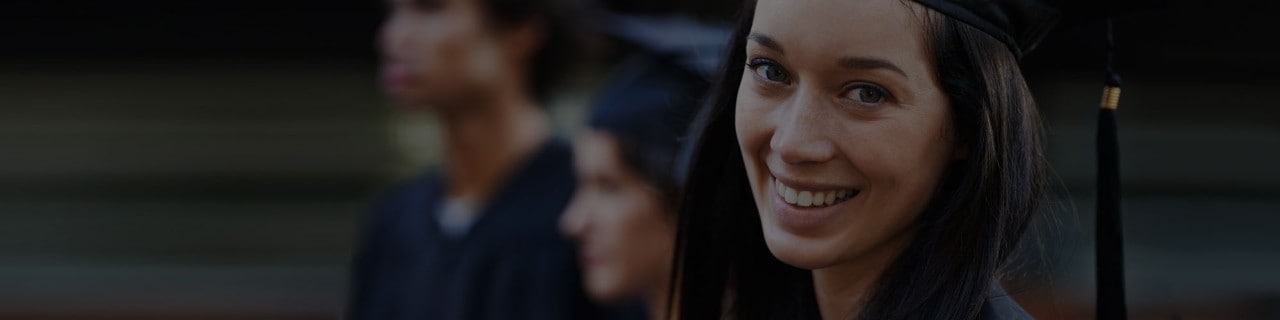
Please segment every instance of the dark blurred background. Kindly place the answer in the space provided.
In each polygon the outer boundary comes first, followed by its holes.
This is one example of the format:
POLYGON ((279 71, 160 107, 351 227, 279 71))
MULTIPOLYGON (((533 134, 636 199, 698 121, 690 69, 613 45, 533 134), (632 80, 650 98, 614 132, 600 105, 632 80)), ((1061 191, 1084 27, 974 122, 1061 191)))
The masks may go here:
POLYGON ((6 0, 0 3, 0 319, 336 319, 343 303, 346 265, 369 195, 396 173, 390 113, 378 91, 373 40, 383 5, 376 1, 146 1, 6 0))
MULTIPOLYGON (((6 0, 0 3, 0 319, 337 319, 345 298, 346 266, 370 197, 382 186, 436 159, 432 119, 396 113, 377 90, 374 38, 384 6, 379 1, 183 1, 6 0)), ((1119 70, 1126 80, 1120 111, 1130 314, 1139 319, 1280 319, 1280 115, 1280 50, 1273 47, 1275 2, 1214 3, 1179 0, 1128 12, 1116 20, 1119 70)), ((1036 252, 1050 267, 1034 267, 1010 289, 1038 317, 1048 319, 1090 319, 1093 298, 1092 231, 1095 116, 1102 82, 1102 23, 1085 19, 1059 29, 1025 61, 1024 68, 1046 118, 1053 169, 1061 183, 1042 234, 1044 250, 1036 252)), ((585 66, 553 103, 559 132, 568 135, 580 127, 581 109, 608 68, 585 66)))

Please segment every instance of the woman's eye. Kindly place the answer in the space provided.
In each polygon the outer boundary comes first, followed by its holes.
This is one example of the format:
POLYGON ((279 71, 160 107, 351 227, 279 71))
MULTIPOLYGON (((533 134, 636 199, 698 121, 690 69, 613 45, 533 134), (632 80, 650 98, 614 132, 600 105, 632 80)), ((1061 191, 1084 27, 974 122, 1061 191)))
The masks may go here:
POLYGON ((884 102, 888 94, 882 89, 876 87, 863 85, 855 88, 850 91, 851 97, 857 101, 864 104, 878 104, 884 102))
POLYGON ((789 82, 789 76, 784 69, 772 61, 765 59, 753 59, 748 65, 758 76, 772 82, 785 83, 789 82))
POLYGON ((764 72, 765 78, 771 81, 782 82, 787 82, 788 78, 787 74, 780 68, 775 65, 770 64, 765 66, 764 72))

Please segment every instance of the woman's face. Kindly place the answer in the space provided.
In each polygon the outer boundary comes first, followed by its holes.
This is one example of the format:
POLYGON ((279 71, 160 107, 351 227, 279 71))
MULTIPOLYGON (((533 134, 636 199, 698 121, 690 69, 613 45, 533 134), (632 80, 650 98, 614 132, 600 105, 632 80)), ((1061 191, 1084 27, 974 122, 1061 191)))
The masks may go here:
POLYGON ((651 290, 662 290, 668 280, 675 230, 674 215, 664 203, 658 190, 645 180, 623 166, 616 141, 612 136, 598 131, 589 131, 575 140, 575 164, 579 181, 576 192, 560 222, 561 231, 575 240, 578 245, 580 262, 584 270, 584 283, 588 292, 595 301, 614 302, 626 298, 646 294, 651 290))
POLYGON ((935 78, 923 38, 923 8, 914 3, 894 0, 759 0, 746 47, 747 66, 741 79, 735 112, 735 127, 768 247, 779 260, 801 268, 818 269, 878 255, 894 255, 912 237, 912 223, 925 208, 948 163, 957 156, 957 146, 953 143, 948 103, 935 78))

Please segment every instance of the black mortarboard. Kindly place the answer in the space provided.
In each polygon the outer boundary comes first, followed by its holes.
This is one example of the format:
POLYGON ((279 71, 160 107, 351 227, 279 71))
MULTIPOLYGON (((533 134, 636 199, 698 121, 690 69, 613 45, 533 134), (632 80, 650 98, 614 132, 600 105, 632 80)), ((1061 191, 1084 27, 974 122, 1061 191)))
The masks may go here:
POLYGON ((1045 3, 1033 0, 915 0, 916 2, 976 28, 988 34, 1007 45, 1016 57, 1020 58, 1027 52, 1031 51, 1059 20, 1059 11, 1045 3))
MULTIPOLYGON (((691 16, 680 14, 647 15, 597 10, 591 12, 588 25, 601 34, 613 37, 631 45, 638 50, 671 63, 675 63, 677 67, 686 71, 693 72, 706 79, 712 78, 720 63, 732 31, 729 26, 701 21, 691 16), (681 36, 670 36, 677 34, 681 36)), ((631 1, 616 1, 601 1, 606 3, 630 3, 631 1)))
POLYGON ((697 71, 687 69, 681 64, 653 54, 635 54, 624 60, 592 104, 587 124, 590 128, 603 131, 613 136, 620 144, 641 156, 638 170, 648 178, 663 182, 675 183, 680 175, 675 166, 675 160, 684 134, 708 84, 697 71))
POLYGON ((622 144, 643 156, 640 170, 651 178, 667 180, 674 184, 683 174, 684 166, 676 166, 675 161, 681 146, 681 141, 709 85, 709 80, 719 64, 731 33, 729 26, 707 23, 679 14, 655 15, 633 15, 602 11, 595 13, 596 19, 593 24, 602 34, 609 35, 632 45, 636 50, 621 61, 590 107, 587 126, 610 133, 622 144), (682 36, 671 37, 674 33, 682 36))

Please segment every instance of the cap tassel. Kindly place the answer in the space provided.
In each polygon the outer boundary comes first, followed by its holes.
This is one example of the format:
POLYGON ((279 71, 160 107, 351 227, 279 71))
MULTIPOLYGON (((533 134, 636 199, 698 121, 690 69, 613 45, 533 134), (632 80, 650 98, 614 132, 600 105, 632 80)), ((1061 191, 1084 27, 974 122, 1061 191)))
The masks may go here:
POLYGON ((1096 240, 1097 296, 1097 319, 1108 320, 1120 320, 1127 319, 1124 287, 1123 232, 1120 201, 1121 195, 1120 184, 1116 111, 1118 107, 1120 94, 1120 77, 1114 70, 1114 41, 1111 19, 1107 19, 1107 39, 1108 49, 1106 66, 1107 76, 1102 98, 1098 125, 1097 146, 1098 165, 1097 180, 1098 187, 1097 202, 1096 240))

